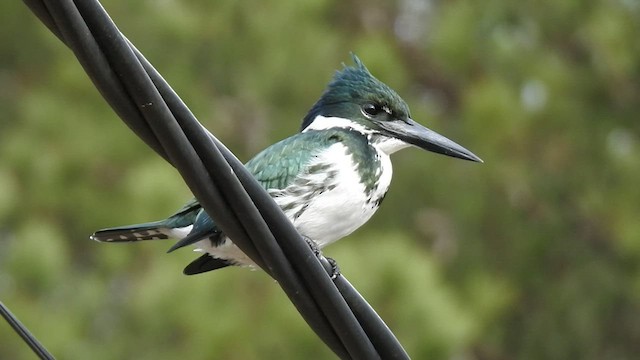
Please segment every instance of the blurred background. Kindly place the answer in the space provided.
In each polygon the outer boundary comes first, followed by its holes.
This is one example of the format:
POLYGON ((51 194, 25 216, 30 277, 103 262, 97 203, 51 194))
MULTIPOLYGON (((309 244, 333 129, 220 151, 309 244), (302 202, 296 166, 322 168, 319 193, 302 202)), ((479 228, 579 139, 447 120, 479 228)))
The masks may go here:
MULTIPOLYGON (((634 359, 640 352, 640 46, 640 2, 632 0, 590 1, 553 1, 317 0, 305 1, 105 0, 103 5, 121 29, 168 80, 202 122, 244 162, 266 146, 293 133, 336 69, 350 63, 349 51, 354 51, 377 77, 397 90, 411 106, 413 118, 467 147, 486 161, 480 165, 410 149, 394 155, 394 182, 382 208, 366 226, 324 252, 338 261, 342 271, 383 317, 414 359, 634 359)), ((113 245, 94 243, 87 238, 95 229, 165 218, 192 196, 175 170, 138 140, 105 103, 71 53, 19 1, 1 1, 0 6, 0 298, 59 359, 328 359, 334 356, 310 330, 276 284, 262 272, 233 268, 191 277, 181 275, 182 268, 197 256, 187 249, 166 255, 170 242, 113 245)), ((5 322, 0 322, 0 359, 33 359, 33 354, 5 322)))

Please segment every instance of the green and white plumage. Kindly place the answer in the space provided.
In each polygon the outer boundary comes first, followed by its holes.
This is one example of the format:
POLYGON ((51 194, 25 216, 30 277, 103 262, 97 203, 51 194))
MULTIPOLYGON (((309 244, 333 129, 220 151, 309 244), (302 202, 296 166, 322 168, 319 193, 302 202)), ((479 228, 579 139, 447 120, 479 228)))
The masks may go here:
MULTIPOLYGON (((323 94, 303 120, 301 132, 270 146, 252 159, 245 165, 268 192, 302 235, 312 240, 321 248, 351 233, 368 221, 378 208, 388 190, 392 175, 390 154, 412 145, 434 152, 474 161, 481 161, 469 151, 413 121, 410 117, 408 107, 395 91, 372 76, 360 61, 354 57, 356 66, 348 67, 337 73, 323 94)), ((179 240, 171 249, 191 244, 205 254, 187 266, 184 273, 193 274, 212 270, 229 265, 253 265, 252 261, 224 235, 196 200, 192 200, 166 220, 143 224, 99 230, 91 238, 98 241, 115 242, 174 238, 179 240)))

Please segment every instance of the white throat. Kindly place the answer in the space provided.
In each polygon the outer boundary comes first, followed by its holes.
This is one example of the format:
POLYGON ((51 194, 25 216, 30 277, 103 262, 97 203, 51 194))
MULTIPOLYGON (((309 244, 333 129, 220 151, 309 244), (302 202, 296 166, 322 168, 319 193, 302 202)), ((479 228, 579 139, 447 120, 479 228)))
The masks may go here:
POLYGON ((411 146, 411 145, 399 139, 385 136, 384 135, 380 135, 378 140, 373 141, 373 146, 377 148, 380 151, 386 154, 386 155, 390 155, 398 151, 411 146))

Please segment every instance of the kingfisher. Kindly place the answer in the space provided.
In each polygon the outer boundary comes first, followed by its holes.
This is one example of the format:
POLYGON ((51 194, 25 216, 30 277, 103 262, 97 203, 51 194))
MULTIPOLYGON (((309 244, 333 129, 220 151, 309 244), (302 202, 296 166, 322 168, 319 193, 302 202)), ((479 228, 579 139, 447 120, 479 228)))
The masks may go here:
MULTIPOLYGON (((391 88, 373 76, 357 56, 352 55, 354 66, 345 66, 336 73, 318 100, 303 119, 300 132, 269 146, 244 165, 275 201, 302 236, 320 249, 350 234, 368 221, 379 207, 388 191, 392 176, 391 154, 411 146, 461 159, 482 162, 480 158, 465 148, 414 121, 404 100, 391 88)), ((255 267, 255 263, 222 232, 196 199, 192 199, 174 214, 163 220, 133 225, 103 229, 95 232, 90 238, 100 242, 134 242, 143 240, 178 239, 168 252, 192 244, 202 255, 184 269, 184 274, 191 275, 219 269, 231 265, 255 267)))

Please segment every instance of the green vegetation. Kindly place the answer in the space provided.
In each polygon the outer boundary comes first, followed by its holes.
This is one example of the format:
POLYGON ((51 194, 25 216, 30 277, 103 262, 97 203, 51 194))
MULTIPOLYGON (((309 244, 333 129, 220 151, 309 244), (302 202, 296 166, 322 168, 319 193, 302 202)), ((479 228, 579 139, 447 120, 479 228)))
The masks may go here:
MULTIPOLYGON (((395 178, 384 205, 367 226, 325 251, 338 260, 344 273, 381 314, 414 359, 635 359, 640 351, 640 57, 640 4, 631 0, 599 1, 358 1, 354 0, 274 1, 139 1, 111 0, 103 3, 118 25, 175 88, 201 121, 244 161, 267 145, 292 134, 331 76, 354 50, 376 76, 393 87, 408 101, 415 119, 469 148, 485 160, 483 166, 409 149, 395 156, 395 178)), ((0 14, 0 298, 59 359, 325 359, 333 357, 303 321, 275 283, 262 273, 235 268, 193 277, 181 276, 181 269, 196 256, 186 249, 167 255, 168 241, 117 246, 92 242, 87 237, 98 228, 164 218, 191 196, 177 173, 133 135, 104 102, 71 53, 19 1, 1 1, 0 14)), ((5 323, 0 323, 0 359, 33 359, 33 355, 5 323)))

